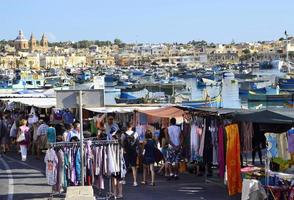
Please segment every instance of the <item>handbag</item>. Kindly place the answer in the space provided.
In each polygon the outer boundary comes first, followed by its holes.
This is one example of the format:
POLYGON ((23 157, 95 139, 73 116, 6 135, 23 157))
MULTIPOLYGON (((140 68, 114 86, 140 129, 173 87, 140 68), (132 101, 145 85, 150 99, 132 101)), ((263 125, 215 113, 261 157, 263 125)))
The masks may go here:
POLYGON ((25 140, 26 138, 25 137, 25 133, 23 132, 21 132, 16 141, 19 142, 21 142, 25 140))
POLYGON ((155 162, 158 163, 164 159, 163 155, 159 149, 157 148, 155 148, 155 162))

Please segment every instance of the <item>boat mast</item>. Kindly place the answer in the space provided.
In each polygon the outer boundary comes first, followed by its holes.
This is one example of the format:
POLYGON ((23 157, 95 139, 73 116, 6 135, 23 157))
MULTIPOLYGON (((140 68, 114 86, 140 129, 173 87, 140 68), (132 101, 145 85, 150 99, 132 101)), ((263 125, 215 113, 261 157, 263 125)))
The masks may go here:
POLYGON ((287 31, 285 31, 286 41, 286 62, 288 65, 289 61, 289 56, 288 47, 289 43, 288 39, 288 35, 287 31))

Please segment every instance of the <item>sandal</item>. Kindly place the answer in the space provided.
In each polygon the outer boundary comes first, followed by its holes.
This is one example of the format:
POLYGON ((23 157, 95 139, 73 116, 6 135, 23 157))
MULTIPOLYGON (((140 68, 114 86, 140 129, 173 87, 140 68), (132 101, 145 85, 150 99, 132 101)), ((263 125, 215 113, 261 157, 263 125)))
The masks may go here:
POLYGON ((142 185, 146 185, 148 183, 146 181, 142 181, 141 183, 142 185))
POLYGON ((123 199, 123 196, 121 195, 117 196, 115 196, 115 199, 123 199))

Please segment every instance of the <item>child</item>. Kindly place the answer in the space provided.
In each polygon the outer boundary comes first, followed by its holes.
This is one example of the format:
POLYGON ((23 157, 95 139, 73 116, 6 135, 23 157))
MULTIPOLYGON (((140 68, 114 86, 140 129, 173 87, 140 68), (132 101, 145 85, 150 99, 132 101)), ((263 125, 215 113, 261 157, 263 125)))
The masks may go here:
POLYGON ((150 168, 151 174, 151 186, 155 186, 155 174, 154 170, 155 156, 156 143, 155 142, 152 138, 152 132, 149 130, 147 130, 145 136, 144 146, 143 157, 143 180, 141 183, 145 185, 147 183, 146 181, 146 177, 148 168, 150 168))

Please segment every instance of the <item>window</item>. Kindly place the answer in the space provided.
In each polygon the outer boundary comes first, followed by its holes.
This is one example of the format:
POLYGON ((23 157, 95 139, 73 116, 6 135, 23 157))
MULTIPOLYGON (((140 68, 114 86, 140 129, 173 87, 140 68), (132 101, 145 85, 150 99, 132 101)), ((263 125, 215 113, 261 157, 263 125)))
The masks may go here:
POLYGON ((36 81, 37 86, 38 85, 41 85, 41 82, 40 81, 36 81))
POLYGON ((26 81, 26 84, 29 85, 33 85, 32 81, 26 81))

